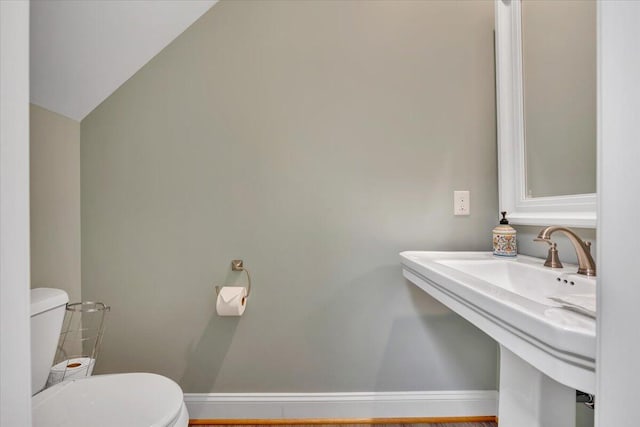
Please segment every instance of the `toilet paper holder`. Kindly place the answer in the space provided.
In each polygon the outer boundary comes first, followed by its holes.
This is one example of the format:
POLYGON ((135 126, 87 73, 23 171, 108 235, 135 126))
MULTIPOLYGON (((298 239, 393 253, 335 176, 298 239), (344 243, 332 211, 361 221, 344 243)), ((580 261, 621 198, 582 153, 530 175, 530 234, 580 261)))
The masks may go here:
MULTIPOLYGON (((243 260, 232 260, 231 263, 231 270, 234 271, 243 271, 246 273, 248 282, 247 285, 247 291, 245 297, 246 298, 248 298, 250 294, 251 288, 251 279, 249 271, 244 267, 243 260)), ((217 295, 219 294, 221 287, 219 286, 215 286, 216 294, 217 295)))

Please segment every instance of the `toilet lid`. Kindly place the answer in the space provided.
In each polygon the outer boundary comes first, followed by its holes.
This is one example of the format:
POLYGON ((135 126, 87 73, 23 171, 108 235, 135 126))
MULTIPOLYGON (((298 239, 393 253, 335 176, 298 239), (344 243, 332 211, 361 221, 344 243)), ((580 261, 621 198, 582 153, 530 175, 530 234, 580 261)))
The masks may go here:
POLYGON ((174 381, 160 375, 145 373, 131 373, 129 374, 99 375, 76 380, 64 381, 35 395, 32 399, 32 409, 33 427, 84 427, 88 426, 101 427, 124 426, 139 427, 163 427, 172 425, 180 413, 183 402, 182 390, 174 381))

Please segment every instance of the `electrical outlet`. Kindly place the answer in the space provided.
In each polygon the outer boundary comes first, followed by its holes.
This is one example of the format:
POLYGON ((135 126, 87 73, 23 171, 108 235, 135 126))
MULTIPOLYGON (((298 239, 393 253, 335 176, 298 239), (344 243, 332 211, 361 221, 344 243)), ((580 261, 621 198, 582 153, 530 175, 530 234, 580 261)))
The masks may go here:
POLYGON ((470 215, 470 191, 454 191, 454 215, 470 215))

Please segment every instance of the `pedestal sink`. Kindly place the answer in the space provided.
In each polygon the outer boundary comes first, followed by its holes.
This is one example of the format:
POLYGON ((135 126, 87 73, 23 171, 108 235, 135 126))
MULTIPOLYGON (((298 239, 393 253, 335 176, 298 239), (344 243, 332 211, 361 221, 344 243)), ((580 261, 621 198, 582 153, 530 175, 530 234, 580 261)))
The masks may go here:
POLYGON ((575 389, 595 394, 595 314, 585 310, 570 309, 556 300, 579 295, 583 299, 595 298, 595 278, 575 274, 577 266, 568 265, 561 269, 551 269, 543 266, 544 260, 520 255, 515 258, 494 257, 491 252, 401 252, 403 275, 409 280, 496 340, 500 346, 500 372, 499 413, 500 427, 573 427, 575 423, 575 389))

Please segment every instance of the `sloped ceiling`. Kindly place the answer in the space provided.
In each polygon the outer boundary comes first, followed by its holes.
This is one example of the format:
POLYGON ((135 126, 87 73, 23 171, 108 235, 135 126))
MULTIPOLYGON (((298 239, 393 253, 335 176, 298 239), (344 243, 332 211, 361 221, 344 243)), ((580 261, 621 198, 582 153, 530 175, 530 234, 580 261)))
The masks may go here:
POLYGON ((76 120, 80 121, 152 58, 215 4, 218 0, 31 0, 30 35, 30 97, 32 103, 76 120))

